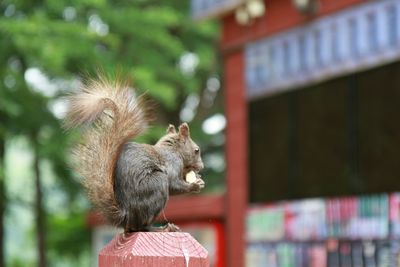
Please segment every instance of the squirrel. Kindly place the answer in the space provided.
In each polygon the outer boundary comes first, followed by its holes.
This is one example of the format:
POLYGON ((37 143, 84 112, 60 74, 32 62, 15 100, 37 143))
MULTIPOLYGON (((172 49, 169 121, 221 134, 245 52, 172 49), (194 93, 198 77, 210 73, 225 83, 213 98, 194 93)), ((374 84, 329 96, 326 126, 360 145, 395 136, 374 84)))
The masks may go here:
POLYGON ((83 131, 82 136, 82 141, 73 151, 75 165, 73 169, 84 178, 82 182, 87 191, 89 198, 94 205, 112 225, 123 228, 125 232, 150 231, 179 231, 178 227, 169 223, 165 226, 160 228, 152 228, 152 224, 163 209, 170 195, 189 193, 199 193, 205 184, 199 173, 204 167, 201 157, 199 146, 191 139, 188 123, 182 123, 177 130, 174 125, 169 125, 165 134, 153 145, 136 143, 130 140, 146 131, 150 120, 148 104, 144 96, 135 97, 134 93, 129 88, 128 84, 120 81, 113 82, 101 77, 97 79, 89 80, 80 92, 68 96, 69 107, 65 119, 65 125, 68 129, 80 127, 83 131), (194 172, 196 178, 194 182, 187 182, 184 177, 190 172, 194 172))

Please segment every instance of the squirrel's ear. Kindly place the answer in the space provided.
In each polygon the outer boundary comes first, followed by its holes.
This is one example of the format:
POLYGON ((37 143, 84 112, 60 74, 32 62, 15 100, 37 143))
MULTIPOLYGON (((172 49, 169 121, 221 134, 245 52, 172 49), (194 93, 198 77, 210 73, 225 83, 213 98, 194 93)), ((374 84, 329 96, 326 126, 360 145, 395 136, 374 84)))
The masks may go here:
POLYGON ((175 126, 171 124, 169 124, 169 125, 166 132, 168 134, 175 134, 176 132, 175 126))
POLYGON ((190 133, 189 131, 189 127, 187 123, 182 123, 179 127, 179 134, 184 137, 189 137, 190 133))

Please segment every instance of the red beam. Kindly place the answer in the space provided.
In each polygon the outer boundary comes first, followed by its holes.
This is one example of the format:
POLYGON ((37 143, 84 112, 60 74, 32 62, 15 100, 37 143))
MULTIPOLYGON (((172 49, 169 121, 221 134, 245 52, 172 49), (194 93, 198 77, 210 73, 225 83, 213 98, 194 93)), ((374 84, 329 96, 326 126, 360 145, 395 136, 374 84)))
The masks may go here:
MULTIPOLYGON (((199 195, 195 196, 179 196, 171 197, 166 206, 165 211, 165 215, 168 220, 172 222, 177 222, 192 221, 192 222, 204 220, 210 220, 214 219, 218 220, 222 220, 225 213, 224 206, 224 199, 223 195, 199 195)), ((162 214, 159 219, 163 219, 162 214)))
MULTIPOLYGON (((222 221, 225 213, 224 206, 225 208, 224 195, 191 195, 189 196, 179 196, 171 197, 168 202, 164 213, 168 221, 175 223, 192 221, 191 222, 197 221, 214 220, 222 221)), ((90 212, 87 217, 87 223, 89 227, 93 227, 104 224, 106 223, 103 217, 99 214, 94 212, 90 212)), ((162 214, 159 217, 160 222, 165 218, 162 214)))
POLYGON ((224 58, 225 84, 225 103, 227 120, 226 143, 226 152, 227 168, 226 172, 227 182, 225 234, 226 234, 226 246, 227 250, 226 259, 227 266, 232 267, 244 267, 245 238, 245 219, 247 204, 248 187, 247 144, 247 104, 245 95, 244 74, 244 59, 242 53, 234 53, 224 58))
POLYGON ((280 32, 308 22, 322 16, 333 13, 360 3, 365 2, 365 0, 319 0, 320 6, 318 13, 314 16, 305 16, 296 10, 291 0, 265 0, 266 12, 264 16, 254 21, 251 25, 243 26, 238 24, 235 19, 234 12, 222 18, 223 25, 222 30, 222 51, 226 53, 240 48, 248 42, 280 32))
POLYGON ((87 214, 86 219, 86 223, 89 228, 93 228, 101 225, 105 225, 106 223, 106 222, 103 216, 97 212, 91 211, 87 214))

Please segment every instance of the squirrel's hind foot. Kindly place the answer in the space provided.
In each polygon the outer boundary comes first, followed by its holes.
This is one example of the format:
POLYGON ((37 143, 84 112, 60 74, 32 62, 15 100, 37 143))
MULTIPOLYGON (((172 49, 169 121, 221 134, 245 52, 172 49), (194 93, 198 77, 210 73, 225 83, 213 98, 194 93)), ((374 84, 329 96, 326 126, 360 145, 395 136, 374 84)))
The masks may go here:
POLYGON ((167 224, 161 227, 151 227, 149 230, 153 232, 179 232, 181 231, 179 227, 176 225, 172 223, 167 223, 167 224))
POLYGON ((145 232, 181 232, 180 228, 176 225, 172 223, 167 223, 166 225, 159 227, 150 226, 143 229, 125 229, 125 233, 145 232))

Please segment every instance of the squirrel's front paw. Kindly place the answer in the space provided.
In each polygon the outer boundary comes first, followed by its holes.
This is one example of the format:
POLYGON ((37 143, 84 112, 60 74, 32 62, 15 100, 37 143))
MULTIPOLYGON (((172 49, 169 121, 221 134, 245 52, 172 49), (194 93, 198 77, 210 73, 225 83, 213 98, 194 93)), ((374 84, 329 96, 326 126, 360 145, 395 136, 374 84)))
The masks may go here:
POLYGON ((192 186, 191 191, 191 192, 195 193, 199 193, 201 190, 202 189, 204 188, 205 184, 204 180, 202 180, 202 179, 198 177, 191 185, 192 186))

